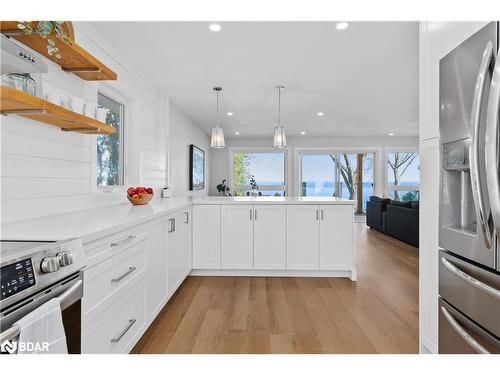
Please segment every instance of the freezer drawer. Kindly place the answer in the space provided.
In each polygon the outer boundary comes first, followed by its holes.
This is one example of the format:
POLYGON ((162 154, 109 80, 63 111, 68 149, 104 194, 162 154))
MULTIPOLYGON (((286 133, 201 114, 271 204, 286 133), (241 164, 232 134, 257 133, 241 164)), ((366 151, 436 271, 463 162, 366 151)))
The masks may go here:
POLYGON ((481 268, 448 253, 441 251, 439 259, 439 293, 441 298, 452 305, 464 314, 491 332, 498 337, 500 337, 500 274, 481 268))
POLYGON ((486 354, 490 353, 495 354, 500 354, 500 340, 484 330, 478 325, 440 298, 439 305, 439 354, 473 354, 475 353, 486 354))

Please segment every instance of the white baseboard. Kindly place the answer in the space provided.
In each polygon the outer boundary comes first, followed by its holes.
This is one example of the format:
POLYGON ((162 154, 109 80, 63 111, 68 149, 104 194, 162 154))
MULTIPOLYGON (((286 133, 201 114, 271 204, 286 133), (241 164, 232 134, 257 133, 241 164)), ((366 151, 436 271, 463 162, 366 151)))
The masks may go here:
POLYGON ((196 269, 191 271, 190 276, 228 276, 251 277, 345 277, 349 278, 353 281, 356 281, 357 277, 357 273, 355 269, 351 270, 273 270, 227 270, 205 269, 196 269))

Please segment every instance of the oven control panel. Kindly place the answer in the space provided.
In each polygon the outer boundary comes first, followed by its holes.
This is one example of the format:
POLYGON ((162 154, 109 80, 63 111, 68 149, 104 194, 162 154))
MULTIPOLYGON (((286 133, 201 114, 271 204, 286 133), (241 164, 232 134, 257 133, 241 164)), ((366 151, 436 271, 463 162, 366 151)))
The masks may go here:
POLYGON ((0 301, 14 295, 35 285, 36 283, 34 267, 31 258, 27 258, 5 266, 0 268, 0 301))

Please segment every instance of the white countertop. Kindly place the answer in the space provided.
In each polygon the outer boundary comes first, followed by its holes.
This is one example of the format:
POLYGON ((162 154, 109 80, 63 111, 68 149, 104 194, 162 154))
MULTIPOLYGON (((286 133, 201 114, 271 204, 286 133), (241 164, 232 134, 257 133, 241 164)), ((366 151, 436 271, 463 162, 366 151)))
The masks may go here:
POLYGON ((134 206, 128 203, 62 214, 47 216, 21 221, 2 223, 1 228, 1 240, 34 241, 55 241, 78 237, 85 243, 112 233, 129 228, 190 206, 194 204, 333 204, 354 205, 355 201, 329 197, 227 197, 212 196, 192 198, 181 197, 152 200, 148 205, 134 206))
POLYGON ((206 196, 203 197, 198 197, 194 199, 193 203, 198 204, 317 204, 331 204, 336 205, 340 204, 345 205, 354 205, 357 201, 344 199, 333 197, 281 197, 267 196, 247 197, 249 196, 240 197, 206 196))

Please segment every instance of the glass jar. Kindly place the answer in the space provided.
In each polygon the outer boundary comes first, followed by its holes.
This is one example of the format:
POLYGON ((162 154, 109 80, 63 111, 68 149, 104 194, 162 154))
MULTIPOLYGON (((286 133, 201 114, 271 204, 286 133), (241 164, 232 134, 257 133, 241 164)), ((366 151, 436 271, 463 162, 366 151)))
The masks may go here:
POLYGON ((31 95, 36 96, 36 81, 27 73, 7 73, 2 75, 2 84, 3 84, 16 89, 27 93, 31 95))

